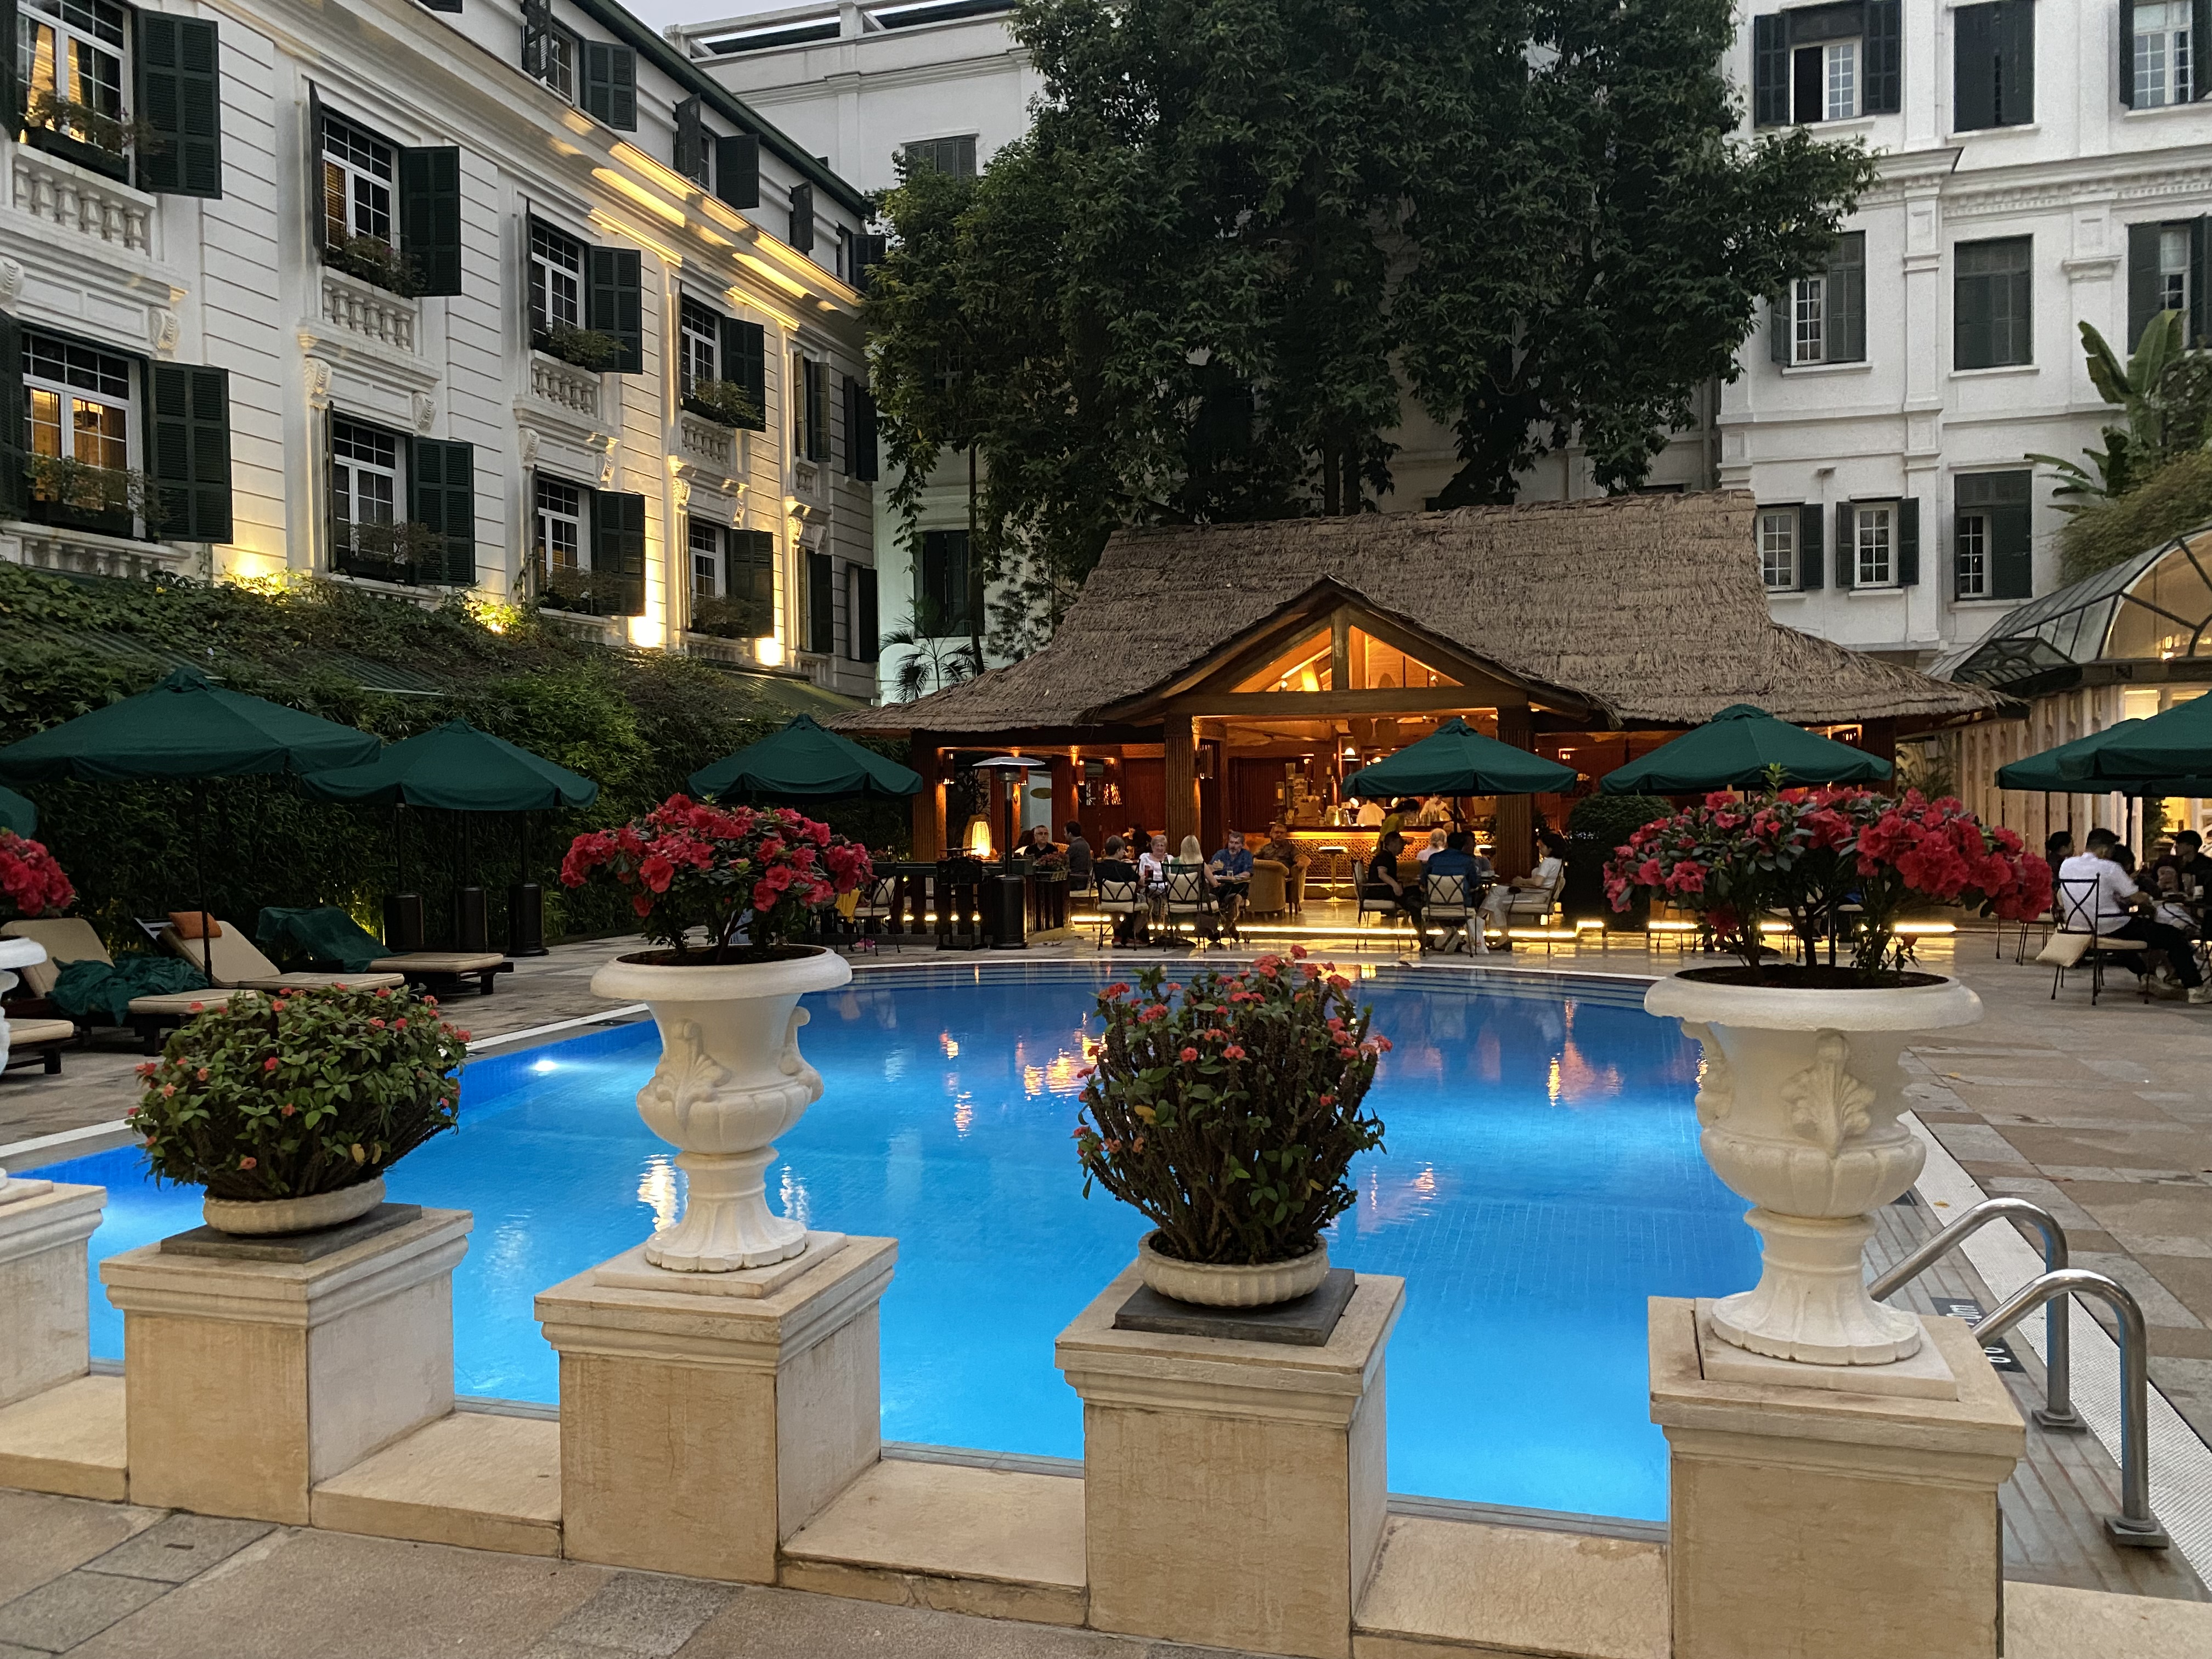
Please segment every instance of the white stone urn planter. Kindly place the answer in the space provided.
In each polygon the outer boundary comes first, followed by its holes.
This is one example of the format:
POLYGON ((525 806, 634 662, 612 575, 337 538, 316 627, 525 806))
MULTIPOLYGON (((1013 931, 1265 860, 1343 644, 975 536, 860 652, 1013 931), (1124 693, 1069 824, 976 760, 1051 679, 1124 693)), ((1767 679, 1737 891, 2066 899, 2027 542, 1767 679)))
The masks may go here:
POLYGON ((216 1230, 239 1236, 287 1235, 332 1227, 362 1216, 383 1203, 386 1190, 381 1176, 367 1182, 330 1192, 296 1197, 261 1200, 225 1200, 205 1195, 203 1203, 204 1221, 216 1230))
POLYGON ((654 1073, 636 1097, 640 1115, 655 1134, 681 1150, 676 1164, 688 1176, 688 1200, 677 1221, 656 1231, 643 1250, 653 1266, 681 1272, 720 1273, 771 1265, 799 1255, 807 1246, 804 1223, 772 1213, 765 1200, 764 1171, 775 1157, 775 1140, 795 1125, 822 1092, 821 1076, 801 1059, 797 1034, 809 1015, 797 1006, 802 994, 842 986, 853 977, 848 962, 831 951, 816 949, 766 963, 663 964, 627 957, 605 964, 593 975, 592 990, 604 997, 647 1003, 662 1035, 663 1054, 654 1073))
MULTIPOLYGON (((34 965, 47 959, 47 952, 42 945, 30 939, 0 938, 0 995, 3 995, 19 982, 20 975, 14 969, 34 965)), ((9 1051, 11 1034, 5 1019, 0 1019, 0 1065, 3 1065, 9 1051)), ((0 1172, 0 1185, 5 1185, 4 1172, 0 1172)))
POLYGON ((1960 982, 1926 975, 1923 983, 1869 988, 1805 988, 1716 982, 1707 969, 1660 980, 1647 990, 1646 1011, 1680 1020, 1683 1032, 1700 1041, 1705 1059, 1696 1103, 1704 1155, 1724 1183, 1755 1205, 1746 1219, 1762 1237, 1765 1260, 1759 1285, 1715 1304, 1711 1328, 1723 1341, 1772 1358, 1823 1364, 1878 1364, 1909 1357, 1920 1346, 1922 1326, 1913 1315, 1875 1303, 1866 1293, 1862 1257, 1876 1209, 1902 1195, 1922 1170, 1923 1146, 1897 1119, 1907 1107, 1899 1054, 1913 1033, 1972 1024, 1982 1017, 1980 1000, 1960 982))
POLYGON ((1157 1252, 1149 1234, 1139 1243, 1138 1265, 1142 1282, 1158 1294, 1176 1301, 1212 1307, 1247 1308, 1269 1306, 1307 1295, 1320 1286, 1328 1274, 1329 1262, 1326 1242, 1303 1255, 1283 1261, 1249 1265, 1221 1265, 1187 1262, 1157 1252))

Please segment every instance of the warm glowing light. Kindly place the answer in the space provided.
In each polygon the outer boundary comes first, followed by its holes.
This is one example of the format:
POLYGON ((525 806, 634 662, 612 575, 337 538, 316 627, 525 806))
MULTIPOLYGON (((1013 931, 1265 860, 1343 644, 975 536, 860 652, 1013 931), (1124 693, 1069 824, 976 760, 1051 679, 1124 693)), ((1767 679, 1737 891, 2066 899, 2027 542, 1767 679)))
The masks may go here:
POLYGON ((987 860, 993 856, 992 840, 988 822, 979 814, 971 821, 967 837, 968 848, 971 855, 979 859, 987 860))
POLYGON ((592 176, 599 181, 667 222, 679 226, 685 224, 687 216, 681 209, 672 205, 612 169, 599 167, 592 169, 592 176))
POLYGON ((1025 1097, 1035 1097, 1046 1093, 1047 1073, 1046 1067, 1028 1064, 1023 1069, 1023 1085, 1025 1097))
POLYGON ((769 635, 758 638, 754 641, 754 653, 757 661, 766 666, 773 667, 781 665, 784 659, 783 644, 779 637, 769 635))
POLYGON ((975 1114, 972 1093, 963 1091, 956 1097, 953 1121, 957 1132, 964 1135, 973 1123, 975 1114))
POLYGON ((1320 678, 1315 668, 1310 665, 1300 669, 1298 672, 1298 690, 1309 693, 1318 693, 1322 689, 1320 678))
POLYGON ((627 629, 629 643, 634 648, 645 649, 657 648, 665 643, 664 631, 658 618, 650 615, 629 617, 627 629))
POLYGON ((940 1034, 940 1048, 945 1058, 951 1059, 958 1058, 961 1051, 959 1042, 948 1031, 940 1034))
POLYGON ((1573 927, 1577 933, 1604 930, 1605 923, 1602 919, 1592 918, 1585 918, 1575 921, 1573 927))
POLYGON ((1697 931, 1698 924, 1677 921, 1651 921, 1647 925, 1646 932, 1662 933, 1686 933, 1697 931))
POLYGON ((1901 922, 1895 927, 1894 932, 1900 937, 1940 937, 1954 935, 1958 931, 1955 924, 1948 922, 1901 922))
POLYGON ((641 1177, 636 1194, 638 1200, 650 1206, 654 1212, 656 1230, 673 1224, 678 1217, 678 1198, 676 1173, 672 1164, 665 1158, 655 1158, 648 1163, 641 1177))

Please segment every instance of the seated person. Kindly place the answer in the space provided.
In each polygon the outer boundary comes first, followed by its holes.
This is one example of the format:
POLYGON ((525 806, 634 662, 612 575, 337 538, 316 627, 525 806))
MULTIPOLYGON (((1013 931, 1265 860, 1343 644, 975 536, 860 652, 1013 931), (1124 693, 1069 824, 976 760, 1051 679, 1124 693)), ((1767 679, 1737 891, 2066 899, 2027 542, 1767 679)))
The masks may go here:
POLYGON ((1557 833, 1547 830, 1538 834, 1541 854, 1534 870, 1528 875, 1494 885, 1482 900, 1482 909, 1485 921, 1504 929, 1516 894, 1556 891, 1563 875, 1565 842, 1557 833))
MULTIPOLYGON (((1120 836, 1109 836, 1102 855, 1092 866, 1097 880, 1139 884, 1139 897, 1143 892, 1137 865, 1129 860, 1126 845, 1120 836)), ((1114 939, 1117 944, 1136 943, 1143 915, 1142 909, 1116 916, 1114 939)))
POLYGON ((1208 874, 1213 894, 1218 900, 1227 930, 1233 936, 1237 934, 1238 917, 1249 890, 1255 857, 1246 848, 1243 834, 1232 826, 1224 829, 1224 845, 1208 863, 1208 874))
POLYGON ((1374 859, 1368 867, 1363 889, 1364 896, 1375 899, 1387 898, 1393 901, 1398 912, 1407 915, 1419 927, 1424 895, 1419 884, 1419 865, 1409 860, 1401 875, 1400 860, 1404 850, 1403 836, 1394 831, 1382 836, 1374 859))
POLYGON ((1443 849, 1447 843, 1446 831, 1441 828, 1431 828, 1423 845, 1416 850, 1415 858, 1425 866, 1429 865, 1435 854, 1443 849))
POLYGON ((1268 823, 1267 840, 1255 856, 1282 865, 1285 872, 1286 902, 1294 913, 1302 907, 1304 877, 1312 860, 1310 854, 1298 843, 1292 840, 1284 822, 1279 817, 1268 823))
POLYGON ((1079 888, 1089 884, 1093 872, 1094 854, 1079 823, 1072 821, 1064 827, 1066 838, 1066 861, 1071 884, 1079 888))
MULTIPOLYGON (((1457 877, 1463 880, 1462 902, 1471 908, 1477 907, 1482 888, 1490 882, 1493 872, 1489 860, 1472 852, 1472 836, 1465 830, 1452 830, 1442 848, 1428 855, 1425 864, 1428 877, 1457 877)), ((1473 950, 1478 953, 1487 951, 1486 939, 1479 926, 1468 928, 1473 950)))
MULTIPOLYGON (((2191 1003, 2212 1002, 2212 988, 2204 985, 2190 938, 2148 914, 2150 897, 2142 893, 2125 866, 2132 858, 2112 830, 2100 828, 2087 832, 2083 852, 2066 860, 2060 868, 2054 906, 2061 930, 2139 940, 2149 947, 2144 955, 2161 955, 2172 989, 2160 990, 2160 981, 2154 976, 2151 988, 2161 994, 2185 994, 2191 1003)), ((2118 953, 2112 960, 2139 976, 2150 969, 2150 963, 2136 961, 2134 953, 2118 953)))
POLYGON ((2203 838, 2197 831, 2185 829, 2174 835, 2172 851, 2157 860, 2152 867, 2152 875, 2160 891, 2189 896, 2193 889, 2201 889, 2212 875, 2212 860, 2208 860, 2202 853, 2203 838))
POLYGON ((1015 848, 1016 857, 1040 866, 1058 862, 1060 856, 1059 850, 1050 839, 1048 830, 1042 826, 1034 826, 1015 848))

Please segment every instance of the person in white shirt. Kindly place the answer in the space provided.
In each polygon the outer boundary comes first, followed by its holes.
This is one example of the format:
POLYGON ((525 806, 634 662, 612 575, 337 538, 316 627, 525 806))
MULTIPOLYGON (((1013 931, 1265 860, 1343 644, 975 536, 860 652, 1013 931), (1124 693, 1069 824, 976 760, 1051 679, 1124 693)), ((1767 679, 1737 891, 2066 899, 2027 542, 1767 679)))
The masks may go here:
POLYGON ((1494 884, 1483 898, 1480 908, 1486 923, 1504 930, 1513 900, 1517 894, 1556 891, 1564 872, 1564 840, 1554 832, 1546 830, 1539 833, 1543 853, 1532 874, 1494 884))
MULTIPOLYGON (((2212 1002, 2212 988, 2205 986, 2189 938, 2146 914, 2147 900, 2132 878, 2112 855, 2119 844, 2113 832, 2100 828, 2087 833, 2084 851, 2065 860, 2058 868, 2053 907, 2062 931, 2140 940, 2149 948, 2144 954, 2162 956, 2173 981, 2194 1004, 2212 1002)), ((2140 975, 2149 966, 2126 952, 2114 958, 2122 966, 2140 975)))
POLYGON ((1415 856, 1425 866, 1434 854, 1444 849, 1447 839, 1446 831, 1440 827, 1431 830, 1425 844, 1417 850, 1415 856))

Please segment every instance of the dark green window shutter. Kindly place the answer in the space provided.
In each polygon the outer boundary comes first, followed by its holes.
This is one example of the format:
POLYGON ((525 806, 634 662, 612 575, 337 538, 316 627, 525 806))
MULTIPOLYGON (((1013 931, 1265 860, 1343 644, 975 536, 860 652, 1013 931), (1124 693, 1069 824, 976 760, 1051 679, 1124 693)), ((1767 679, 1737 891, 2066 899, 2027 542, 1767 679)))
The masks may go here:
MULTIPOLYGON (((2134 102, 2134 37, 2135 33, 2134 0, 2120 0, 2118 53, 2118 98, 2122 106, 2132 107, 2134 102)), ((2202 40, 2203 36, 2193 33, 2192 40, 2202 40)))
POLYGON ((675 131, 673 160, 674 169, 681 175, 704 186, 708 182, 708 141, 703 125, 702 95, 696 94, 676 104, 673 110, 675 131))
POLYGON ((1827 270, 1825 293, 1826 320, 1825 361, 1831 362, 1860 362, 1866 357, 1865 332, 1866 321, 1864 232, 1850 232, 1840 236, 1827 270))
POLYGON ((873 664, 880 659, 880 629, 878 573, 872 567, 853 567, 854 576, 854 616, 848 629, 853 635, 852 653, 857 660, 873 664))
POLYGON ((642 373, 642 341, 641 254, 635 249, 594 247, 587 249, 587 325, 590 329, 612 336, 620 344, 620 353, 611 367, 617 373, 642 373))
POLYGON ((1762 126, 1787 125, 1790 118, 1790 67, 1786 18, 1779 13, 1753 17, 1753 125, 1762 126))
POLYGON ((1788 365, 1791 360, 1792 304, 1790 289, 1786 289, 1784 293, 1771 299, 1768 304, 1768 342, 1770 360, 1779 365, 1788 365))
POLYGON ((823 462, 831 459, 831 438, 830 424, 829 375, 827 365, 810 357, 805 360, 805 392, 806 413, 805 459, 823 462))
POLYGON ((310 243, 320 258, 328 247, 328 228, 324 184, 324 134, 323 114, 317 89, 311 82, 307 88, 306 130, 307 149, 305 177, 307 182, 305 204, 310 218, 310 243))
POLYGON ((2027 125, 2033 121, 2035 0, 1998 0, 1996 9, 1995 46, 1994 125, 2005 126, 2027 125))
POLYGON ((1957 244, 1954 247, 1954 368, 1966 369, 2032 362, 2033 238, 2019 237, 1957 244))
POLYGON ((1906 498, 1899 501, 1896 550, 1896 577, 1899 586, 1917 586, 1920 580, 1919 501, 1916 498, 1906 498))
POLYGON ((427 10, 459 15, 463 11, 463 0, 420 0, 427 10))
POLYGON ((737 319, 724 319, 721 331, 722 367, 724 377, 739 386, 750 394, 762 416, 744 424, 751 430, 765 430, 765 330, 763 325, 737 319))
POLYGON ((729 533, 728 581, 731 599, 745 603, 751 617, 751 628, 755 638, 771 635, 775 629, 775 538, 771 532, 733 529, 729 533))
POLYGON ((788 243, 796 251, 811 253, 815 245, 815 208, 812 185, 803 184, 792 187, 789 195, 788 243))
POLYGON ((860 481, 872 482, 878 477, 877 408, 872 393, 863 383, 849 374, 843 380, 845 424, 847 436, 845 469, 848 475, 860 481))
POLYGON ((1799 510, 1798 568, 1801 591, 1820 591, 1823 586, 1825 567, 1823 511, 1816 502, 1802 505, 1799 510))
POLYGON ((2002 5, 1992 3, 1966 6, 1953 11, 1954 88, 1951 127, 1955 131, 1980 130, 1997 125, 1996 106, 1997 41, 1996 19, 2002 5))
POLYGON ((1901 0, 1867 0, 1863 52, 1863 113, 1900 113, 1902 72, 1901 0))
POLYGON ((149 499, 154 532, 166 539, 227 543, 233 534, 227 372, 220 368, 157 362, 152 364, 149 455, 152 486, 149 499))
POLYGON ((477 578, 475 550, 475 509, 472 446, 467 443, 416 438, 411 447, 410 518, 445 539, 446 556, 436 580, 454 586, 473 586, 477 578))
POLYGON ((872 289, 873 270, 886 260, 888 249, 888 239, 885 234, 862 234, 854 240, 854 270, 853 285, 864 295, 872 289))
POLYGON ((400 246, 413 264, 424 295, 456 295, 461 293, 461 196, 459 150, 455 146, 404 148, 399 151, 400 246))
POLYGON ((11 137, 23 129, 25 93, 16 76, 18 27, 16 0, 0 0, 0 122, 11 137))
POLYGON ((2155 222, 2133 224, 2128 227, 2127 297, 2128 313, 2126 353, 2131 354, 2140 342, 2142 332, 2160 307, 2160 225, 2155 222))
POLYGON ((758 208, 760 199, 759 138, 755 134, 716 137, 714 141, 714 194, 729 206, 743 209, 758 208))
MULTIPOLYGON (((2201 100, 2207 97, 2208 89, 2203 67, 2205 42, 2212 40, 2212 0, 2191 0, 2191 101, 2201 100)), ((2131 42, 2132 28, 2122 38, 2131 42)))
POLYGON ((1989 599, 2017 599, 2033 597, 2032 501, 2033 472, 2023 471, 1962 475, 1957 479, 1956 501, 1960 515, 1981 514, 1986 524, 1985 551, 1989 599))
POLYGON ((835 654, 835 599, 831 556, 810 550, 805 556, 806 626, 805 650, 818 655, 835 654))
POLYGON ((583 41, 581 52, 582 66, 580 105, 586 113, 615 129, 629 132, 636 129, 635 52, 633 47, 600 41, 583 41))
POLYGON ((1840 590, 1852 588, 1856 584, 1856 554, 1853 507, 1849 503, 1839 503, 1835 509, 1835 545, 1833 556, 1834 587, 1840 590))
POLYGON ((592 494, 592 573, 617 579, 620 590, 608 615, 641 616, 645 606, 646 565, 645 535, 645 497, 641 495, 596 490, 592 494))
POLYGON ((222 196, 221 94, 217 23, 139 9, 137 13, 137 112, 150 131, 150 141, 137 147, 137 183, 147 191, 213 198, 222 196))
POLYGON ((2201 216, 2189 222, 2190 251, 2188 280, 2188 343, 2193 347, 2203 347, 2212 332, 2212 316, 2208 316, 2206 283, 2207 270, 2212 260, 2208 258, 2208 231, 2212 231, 2212 220, 2201 216))
POLYGON ((549 0, 521 0, 520 64, 526 75, 543 81, 546 71, 547 51, 553 27, 549 0))
MULTIPOLYGON (((21 519, 28 511, 27 407, 22 374, 23 353, 21 325, 13 316, 0 311, 0 519, 21 519)), ((3 54, 13 62, 13 52, 3 54)))

